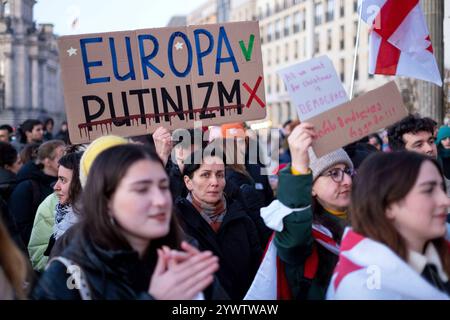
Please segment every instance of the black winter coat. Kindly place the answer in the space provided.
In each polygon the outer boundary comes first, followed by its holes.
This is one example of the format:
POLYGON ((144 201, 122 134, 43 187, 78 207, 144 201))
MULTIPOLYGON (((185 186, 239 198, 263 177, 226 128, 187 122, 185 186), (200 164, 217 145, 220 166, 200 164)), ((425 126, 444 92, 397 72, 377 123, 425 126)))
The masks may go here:
POLYGON ((211 250, 219 259, 219 270, 216 274, 221 284, 230 297, 230 298, 239 300, 244 297, 253 280, 260 263, 262 255, 262 251, 256 226, 239 201, 227 200, 227 211, 223 221, 217 233, 216 233, 187 199, 183 198, 178 198, 176 202, 177 211, 177 215, 184 232, 196 239, 201 250, 211 250))
MULTIPOLYGON (((81 233, 77 233, 61 254, 61 256, 71 260, 82 269, 89 287, 92 299, 106 299, 110 300, 121 299, 129 300, 133 299, 152 299, 152 297, 147 293, 152 273, 155 265, 156 256, 145 259, 140 259, 138 253, 130 248, 129 250, 107 250, 100 247, 83 237, 81 233)), ((39 280, 32 293, 32 298, 39 300, 45 299, 72 300, 80 300, 81 297, 77 288, 69 289, 67 285, 70 275, 68 274, 64 265, 58 261, 54 261, 42 275, 39 280)))
POLYGON ((20 236, 24 244, 27 245, 30 237, 37 209, 41 202, 49 195, 53 192, 53 184, 57 181, 57 177, 50 176, 43 173, 41 169, 37 165, 32 162, 29 162, 22 167, 17 176, 18 183, 10 197, 8 205, 9 205, 9 213, 17 228, 19 230, 20 236))
MULTIPOLYGON (((106 250, 96 245, 81 234, 75 225, 58 239, 51 257, 60 256, 69 259, 81 267, 86 279, 93 300, 148 300, 153 298, 148 292, 151 277, 157 261, 156 250, 141 260, 137 252, 131 249, 125 250, 106 250), (53 256, 54 251, 58 251, 55 256, 53 256)), ((32 298, 39 300, 47 299, 70 300, 81 300, 79 290, 68 288, 67 283, 69 276, 64 265, 58 261, 53 261, 41 276, 32 293, 32 298)), ((203 291, 206 300, 228 300, 228 296, 216 278, 213 283, 203 291)))
POLYGON ((265 197, 256 189, 254 180, 250 177, 227 166, 226 171, 226 185, 224 191, 228 198, 239 200, 243 205, 245 210, 253 221, 257 228, 261 246, 264 250, 273 231, 266 226, 260 215, 260 208, 265 207, 264 203, 265 197))

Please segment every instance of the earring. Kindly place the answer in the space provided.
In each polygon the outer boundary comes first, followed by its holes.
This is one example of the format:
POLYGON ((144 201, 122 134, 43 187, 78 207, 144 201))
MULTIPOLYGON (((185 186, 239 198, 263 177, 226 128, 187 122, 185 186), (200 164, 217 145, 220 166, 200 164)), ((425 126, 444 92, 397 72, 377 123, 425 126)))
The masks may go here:
POLYGON ((109 215, 109 219, 112 226, 115 226, 116 225, 114 217, 111 215, 109 215))

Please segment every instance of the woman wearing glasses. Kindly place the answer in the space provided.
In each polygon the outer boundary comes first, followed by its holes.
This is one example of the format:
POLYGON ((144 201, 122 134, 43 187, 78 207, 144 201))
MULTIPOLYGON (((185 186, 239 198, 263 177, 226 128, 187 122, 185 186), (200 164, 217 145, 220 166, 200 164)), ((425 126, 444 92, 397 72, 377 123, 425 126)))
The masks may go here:
POLYGON ((270 298, 285 299, 324 299, 333 271, 338 259, 339 244, 347 219, 347 209, 350 203, 353 171, 353 165, 349 157, 343 149, 336 150, 320 158, 316 157, 310 147, 316 135, 313 126, 308 123, 302 123, 295 128, 289 137, 288 142, 292 157, 292 164, 280 172, 278 195, 278 200, 274 201, 270 206, 261 210, 261 215, 268 226, 277 231, 268 249, 262 264, 251 288, 247 295, 248 299, 270 298), (258 282, 259 275, 263 273, 265 263, 276 251, 277 265, 276 297, 272 289, 273 296, 260 296, 257 292, 261 291, 258 282))

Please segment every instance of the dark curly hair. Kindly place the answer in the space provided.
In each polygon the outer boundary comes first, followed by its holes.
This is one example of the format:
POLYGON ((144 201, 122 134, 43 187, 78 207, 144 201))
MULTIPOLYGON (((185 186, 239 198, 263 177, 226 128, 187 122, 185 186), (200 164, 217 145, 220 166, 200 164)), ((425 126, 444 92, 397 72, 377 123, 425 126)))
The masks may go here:
POLYGON ((432 119, 428 118, 423 118, 416 114, 411 114, 389 127, 387 131, 388 135, 389 145, 393 151, 398 151, 405 150, 405 142, 403 139, 403 135, 407 133, 415 134, 422 131, 428 132, 434 135, 435 123, 432 119))

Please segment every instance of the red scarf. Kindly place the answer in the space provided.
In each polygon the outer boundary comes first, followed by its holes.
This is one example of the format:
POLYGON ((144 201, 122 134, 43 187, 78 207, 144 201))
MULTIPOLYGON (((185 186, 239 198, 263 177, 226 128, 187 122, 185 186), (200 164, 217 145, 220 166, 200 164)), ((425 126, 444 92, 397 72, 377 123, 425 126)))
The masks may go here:
POLYGON ((216 204, 212 205, 198 199, 191 194, 193 193, 189 193, 187 197, 186 196, 187 200, 191 202, 194 207, 217 234, 223 221, 223 219, 226 213, 226 201, 224 195, 216 204))

